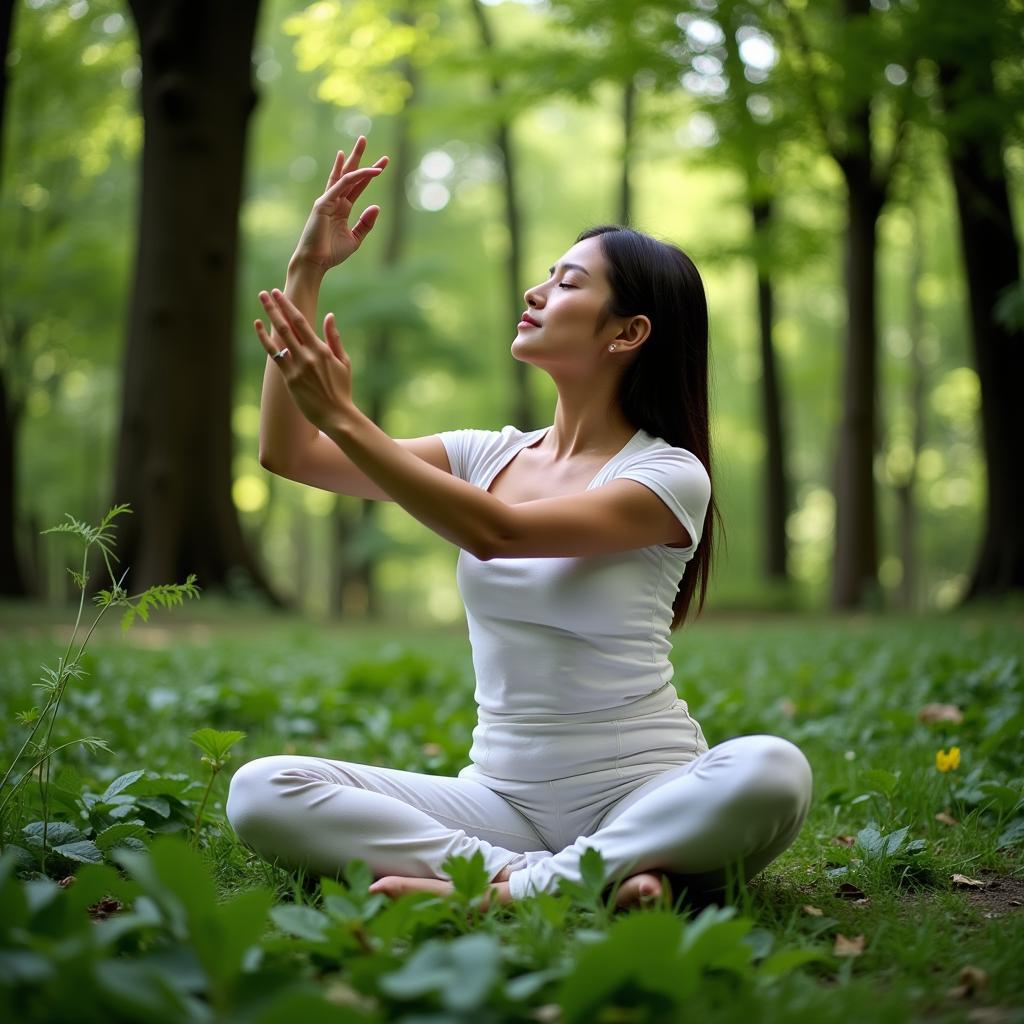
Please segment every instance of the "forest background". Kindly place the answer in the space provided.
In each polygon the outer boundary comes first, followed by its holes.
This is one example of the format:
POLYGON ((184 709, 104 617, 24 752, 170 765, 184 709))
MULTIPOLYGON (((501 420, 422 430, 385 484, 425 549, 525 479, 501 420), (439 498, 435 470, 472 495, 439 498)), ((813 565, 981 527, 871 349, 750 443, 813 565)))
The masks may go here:
POLYGON ((0 174, 0 577, 4 596, 61 604, 76 594, 59 538, 38 536, 67 513, 95 523, 114 502, 130 501, 134 514, 117 536, 132 591, 195 574, 206 593, 293 606, 316 617, 456 624, 464 617, 454 578, 455 549, 396 506, 332 494, 271 475, 258 460, 259 397, 266 357, 251 328, 260 289, 283 285, 287 259, 337 152, 367 134, 367 163, 386 153, 393 162, 354 211, 379 202, 383 211, 366 245, 326 279, 319 311, 335 310, 354 369, 356 404, 395 438, 463 427, 532 429, 550 423, 556 395, 549 378, 510 356, 522 295, 589 224, 624 222, 682 246, 704 274, 711 319, 713 449, 716 493, 726 532, 708 592, 708 612, 758 608, 949 609, 968 597, 999 597, 1024 583, 1014 439, 1023 435, 1010 387, 1021 382, 1022 294, 1017 240, 1024 170, 1020 2, 984 0, 966 7, 933 0, 732 0, 516 2, 263 2, 213 3, 29 0, 4 5, 6 65, 0 174))

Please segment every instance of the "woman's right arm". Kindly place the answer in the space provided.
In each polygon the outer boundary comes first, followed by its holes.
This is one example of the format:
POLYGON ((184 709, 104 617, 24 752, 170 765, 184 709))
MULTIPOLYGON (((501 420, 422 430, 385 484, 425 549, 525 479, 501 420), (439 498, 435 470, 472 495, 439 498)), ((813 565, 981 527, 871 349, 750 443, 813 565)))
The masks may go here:
MULTIPOLYGON (((389 158, 383 157, 370 167, 357 169, 366 139, 360 135, 347 161, 339 151, 322 196, 316 201, 289 265, 284 292, 311 325, 317 323, 317 302, 324 273, 355 252, 376 221, 379 207, 369 206, 350 230, 347 223, 354 201, 376 175, 384 169, 389 158)), ((314 425, 309 422, 294 403, 283 376, 272 357, 267 357, 262 391, 259 442, 259 464, 276 475, 330 491, 368 499, 391 500, 386 493, 351 462, 341 449, 314 425)), ((436 435, 396 441, 425 461, 450 473, 451 469, 444 445, 436 435)))
MULTIPOLYGON (((283 376, 272 357, 267 356, 260 408, 259 459, 261 466, 276 473, 316 440, 320 432, 300 411, 292 398, 283 376)), ((293 257, 289 264, 284 292, 298 308, 310 323, 316 323, 318 294, 325 270, 319 265, 293 257)), ((271 333, 272 340, 280 346, 275 331, 271 333)))

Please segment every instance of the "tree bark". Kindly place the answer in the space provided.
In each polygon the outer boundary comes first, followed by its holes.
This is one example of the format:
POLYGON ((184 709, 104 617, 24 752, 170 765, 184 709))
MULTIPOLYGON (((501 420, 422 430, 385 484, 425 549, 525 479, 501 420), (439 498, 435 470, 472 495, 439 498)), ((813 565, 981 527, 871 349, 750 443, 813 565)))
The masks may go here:
MULTIPOLYGON (((21 419, 22 403, 13 392, 10 364, 13 360, 12 349, 18 346, 5 336, 4 350, 0 355, 0 597, 24 597, 28 595, 27 579, 18 555, 16 537, 17 521, 17 469, 18 427, 21 419)), ((14 0, 0 0, 0 176, 3 170, 7 81, 7 58, 13 30, 14 0)), ((18 325, 12 325, 11 330, 16 331, 18 325)))
POLYGON ((132 567, 127 584, 133 592, 195 573, 202 589, 234 590, 234 581, 255 586, 280 605, 246 544, 231 496, 232 450, 233 315, 235 300, 239 209, 248 118, 257 100, 251 80, 251 50, 260 0, 128 0, 140 40, 144 129, 139 237, 125 363, 114 499, 129 503, 134 514, 118 522, 117 551, 121 567, 132 567))
POLYGON ((1001 293, 1019 282, 1019 247, 1015 236, 1006 180, 999 123, 993 119, 957 116, 961 104, 969 99, 973 107, 984 97, 994 106, 997 101, 990 57, 973 61, 970 71, 950 61, 940 65, 940 76, 949 122, 960 125, 955 131, 947 129, 949 157, 958 209, 963 260, 967 284, 974 360, 980 384, 982 440, 987 470, 986 506, 982 541, 963 600, 967 603, 1024 589, 1024 534, 1021 517, 1024 506, 1024 476, 1020 471, 1019 445, 1024 433, 1024 409, 1019 391, 1024 377, 1024 331, 996 320, 993 310, 1001 293))
MULTIPOLYGON (((877 224, 896 156, 883 174, 875 175, 869 99, 863 101, 843 116, 844 141, 832 151, 845 179, 847 194, 847 226, 844 257, 844 270, 847 307, 841 414, 834 479, 836 511, 835 544, 831 601, 834 609, 879 606, 882 596, 878 580, 877 502, 873 463, 877 445, 877 345, 875 264, 877 244, 877 224)), ((842 0, 843 17, 847 23, 870 16, 870 0, 842 0)))
POLYGON ((0 367, 0 597, 26 597, 28 592, 21 560, 18 555, 16 540, 17 429, 20 418, 20 410, 7 385, 5 372, 0 367))
POLYGON ((873 465, 877 443, 876 402, 877 380, 877 345, 875 259, 877 244, 877 222, 884 200, 884 190, 873 178, 868 129, 868 113, 866 107, 855 116, 865 148, 849 151, 838 159, 847 184, 847 228, 844 265, 847 312, 844 370, 842 380, 842 408, 835 473, 836 535, 832 603, 835 608, 855 608, 867 603, 876 605, 880 598, 877 577, 878 556, 875 483, 873 465))
MULTIPOLYGON (((761 384, 762 416, 766 445, 764 476, 764 507, 765 511, 764 566, 766 577, 772 582, 789 582, 786 522, 790 506, 789 487, 785 465, 785 437, 782 400, 773 341, 773 316, 774 308, 772 280, 766 269, 759 265, 757 269, 757 285, 760 347, 762 368, 761 384)), ((755 234, 760 237, 765 234, 773 215, 773 205, 771 199, 751 201, 751 211, 755 234)))

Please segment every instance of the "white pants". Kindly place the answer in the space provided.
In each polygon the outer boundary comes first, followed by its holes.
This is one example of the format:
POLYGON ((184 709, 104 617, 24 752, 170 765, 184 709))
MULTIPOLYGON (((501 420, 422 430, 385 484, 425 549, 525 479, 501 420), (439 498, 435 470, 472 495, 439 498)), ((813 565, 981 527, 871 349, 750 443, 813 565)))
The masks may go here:
POLYGON ((232 778, 225 812, 238 837, 264 858, 287 868, 304 867, 318 874, 337 875, 349 859, 364 859, 374 874, 446 878, 442 865, 449 856, 482 854, 490 879, 508 866, 511 897, 556 890, 560 879, 580 880, 578 861, 588 846, 601 852, 610 881, 644 870, 659 869, 675 875, 691 890, 719 890, 734 867, 748 880, 794 841, 810 808, 812 773, 806 758, 792 742, 768 734, 732 738, 709 749, 700 727, 669 685, 628 707, 580 715, 479 717, 469 764, 457 777, 443 777, 309 756, 271 755, 244 764, 232 778))

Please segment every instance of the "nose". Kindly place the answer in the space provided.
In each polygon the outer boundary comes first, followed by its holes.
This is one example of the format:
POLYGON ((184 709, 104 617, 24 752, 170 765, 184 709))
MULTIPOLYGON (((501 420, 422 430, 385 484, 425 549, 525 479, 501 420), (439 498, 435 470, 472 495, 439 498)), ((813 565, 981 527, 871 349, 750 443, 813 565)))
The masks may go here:
POLYGON ((540 286, 535 286, 527 289, 524 293, 524 298, 527 304, 531 308, 535 308, 539 305, 542 298, 542 294, 540 290, 540 286))

